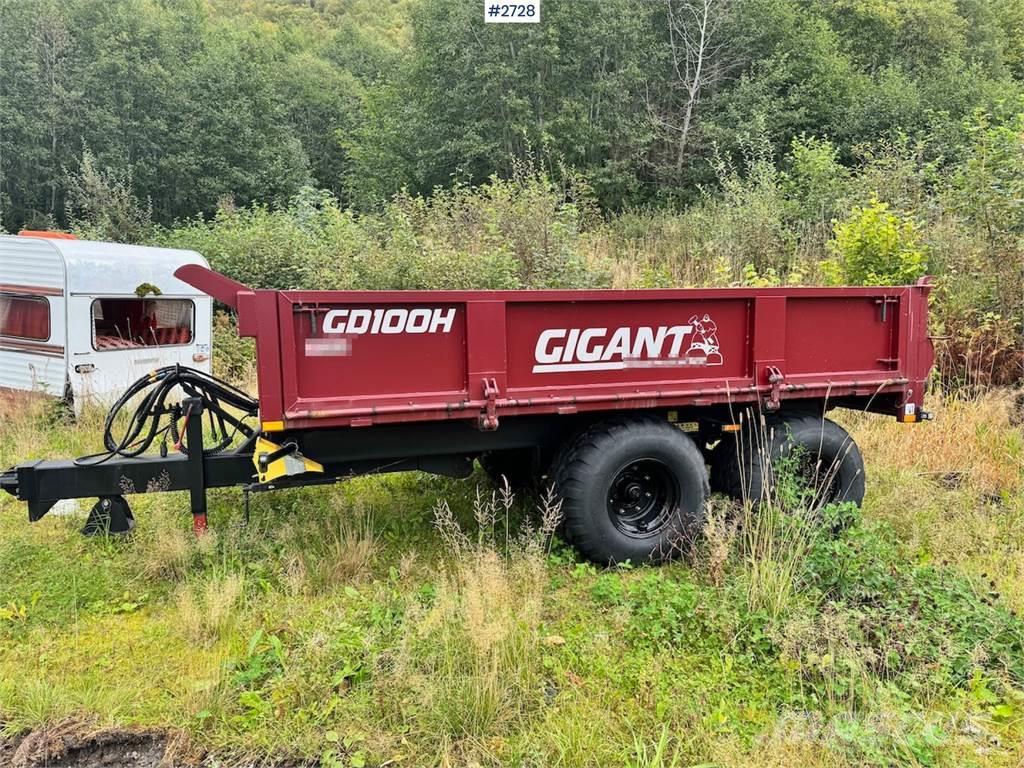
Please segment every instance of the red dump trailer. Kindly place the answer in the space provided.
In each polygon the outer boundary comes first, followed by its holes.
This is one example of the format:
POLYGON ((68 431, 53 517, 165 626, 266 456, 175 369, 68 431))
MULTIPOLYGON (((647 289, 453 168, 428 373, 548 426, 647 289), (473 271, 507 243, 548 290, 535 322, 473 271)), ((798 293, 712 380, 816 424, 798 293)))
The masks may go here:
MULTIPOLYGON (((835 407, 871 411, 913 423, 929 418, 921 406, 934 355, 927 328, 929 282, 900 287, 542 291, 256 291, 199 265, 188 265, 175 275, 237 311, 239 334, 256 340, 259 404, 231 403, 258 419, 239 446, 222 432, 221 444, 202 450, 202 415, 222 417, 227 396, 193 381, 181 403, 146 406, 151 417, 169 413, 175 451, 145 456, 108 437, 108 455, 87 462, 40 461, 21 465, 0 477, 3 487, 29 503, 30 517, 38 519, 60 498, 97 496, 99 516, 129 517, 124 491, 189 489, 197 527, 205 526, 205 488, 235 484, 253 491, 338 480, 356 474, 414 469, 456 476, 468 475, 475 460, 516 487, 551 485, 563 503, 564 533, 585 555, 600 562, 662 560, 678 543, 698 533, 709 489, 756 498, 766 490, 766 470, 777 458, 794 453, 823 500, 861 502, 865 470, 855 443, 825 413, 835 407)), ((159 373, 167 385, 177 382, 173 373, 159 373)))

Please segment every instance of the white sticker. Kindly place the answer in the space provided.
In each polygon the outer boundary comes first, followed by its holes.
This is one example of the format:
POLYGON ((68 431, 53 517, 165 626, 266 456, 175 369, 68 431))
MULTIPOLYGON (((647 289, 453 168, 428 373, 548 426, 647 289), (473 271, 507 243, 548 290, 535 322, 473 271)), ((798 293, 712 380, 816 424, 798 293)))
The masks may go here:
POLYGON ((910 416, 914 415, 916 411, 916 406, 911 403, 907 403, 904 407, 904 411, 905 415, 910 416))
POLYGON ((484 23, 536 23, 540 21, 540 0, 521 0, 517 2, 509 0, 484 0, 484 23))

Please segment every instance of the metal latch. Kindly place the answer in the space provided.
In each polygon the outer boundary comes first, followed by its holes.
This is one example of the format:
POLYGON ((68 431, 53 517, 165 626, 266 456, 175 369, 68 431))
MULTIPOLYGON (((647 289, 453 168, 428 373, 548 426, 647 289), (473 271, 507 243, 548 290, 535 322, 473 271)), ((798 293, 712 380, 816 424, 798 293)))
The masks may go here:
POLYGON ((495 378, 482 378, 483 394, 485 401, 485 409, 480 415, 478 424, 480 429, 484 431, 492 431, 498 428, 499 422, 496 411, 496 402, 499 391, 495 378))
POLYGON ((887 321, 887 309, 889 304, 896 304, 899 302, 899 298, 894 296, 887 296, 885 297, 875 299, 875 304, 880 305, 880 321, 884 323, 887 321))
POLYGON ((781 406, 781 387, 786 377, 777 366, 766 366, 766 372, 768 375, 767 379, 772 388, 769 396, 765 403, 765 410, 773 412, 778 410, 781 406))

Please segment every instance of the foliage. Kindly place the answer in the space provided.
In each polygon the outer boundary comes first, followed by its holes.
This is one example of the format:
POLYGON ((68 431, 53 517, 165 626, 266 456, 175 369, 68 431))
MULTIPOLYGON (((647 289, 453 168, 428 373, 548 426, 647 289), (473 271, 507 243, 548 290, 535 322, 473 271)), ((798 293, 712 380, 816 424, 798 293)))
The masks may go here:
POLYGON ((926 252, 921 245, 918 227, 910 220, 891 212, 888 204, 873 198, 868 205, 854 208, 847 219, 834 225, 834 240, 829 244, 837 259, 829 265, 833 282, 860 285, 906 285, 914 282, 926 272, 926 252))
POLYGON ((807 557, 807 585, 828 600, 834 616, 845 613, 843 620, 851 632, 847 643, 855 643, 869 673, 897 683, 902 689, 934 692, 968 684, 973 674, 1006 674, 1016 680, 1024 680, 1024 628, 1016 617, 969 581, 929 566, 917 566, 902 559, 899 550, 890 544, 891 533, 882 526, 874 530, 857 527, 836 541, 818 541, 807 557))
POLYGON ((79 236, 91 239, 119 242, 140 242, 152 236, 152 211, 148 204, 144 206, 135 195, 130 171, 123 175, 116 172, 97 168, 95 157, 87 150, 83 153, 80 171, 68 174, 66 208, 69 225, 79 236))
POLYGON ((1022 98, 1022 13, 1016 0, 954 3, 950 0, 839 0, 822 4, 787 0, 708 0, 713 39, 707 49, 700 90, 690 97, 675 44, 687 3, 550 1, 541 24, 484 25, 473 5, 455 0, 281 3, 275 0, 159 2, 155 0, 1 0, 0 25, 0 224, 10 230, 52 222, 64 226, 71 182, 66 171, 81 169, 86 151, 111 178, 128 179, 160 225, 215 212, 226 198, 241 206, 284 204, 306 185, 327 190, 344 204, 372 211, 406 187, 414 196, 514 174, 516 163, 533 162, 555 179, 584 173, 604 209, 693 202, 716 178, 716 156, 741 157, 745 137, 758 125, 776 161, 802 136, 827 137, 846 167, 856 158, 858 147, 903 136, 940 136, 944 157, 958 158, 975 139, 963 120, 1008 111, 1022 98))
POLYGON ((284 209, 223 207, 209 223, 198 220, 159 234, 161 244, 194 249, 204 254, 215 268, 254 287, 302 287, 384 289, 457 288, 581 287, 602 284, 608 279, 598 264, 584 261, 581 232, 590 213, 586 187, 556 185, 545 174, 520 168, 511 180, 494 179, 480 188, 461 186, 436 192, 431 198, 400 194, 377 213, 357 214, 341 207, 332 195, 306 188, 284 209))
POLYGON ((237 325, 232 315, 219 311, 214 313, 212 327, 212 337, 213 347, 216 351, 212 360, 214 376, 236 382, 247 382, 253 377, 255 360, 255 340, 239 337, 237 325))

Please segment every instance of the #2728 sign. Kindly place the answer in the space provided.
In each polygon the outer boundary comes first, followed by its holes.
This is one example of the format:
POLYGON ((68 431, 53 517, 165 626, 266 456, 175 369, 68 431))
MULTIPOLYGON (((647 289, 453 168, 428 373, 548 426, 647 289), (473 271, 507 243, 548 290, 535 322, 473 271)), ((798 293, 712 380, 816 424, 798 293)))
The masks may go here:
POLYGON ((504 0, 484 0, 484 17, 485 23, 535 23, 540 21, 540 0, 520 0, 516 1, 504 0))

